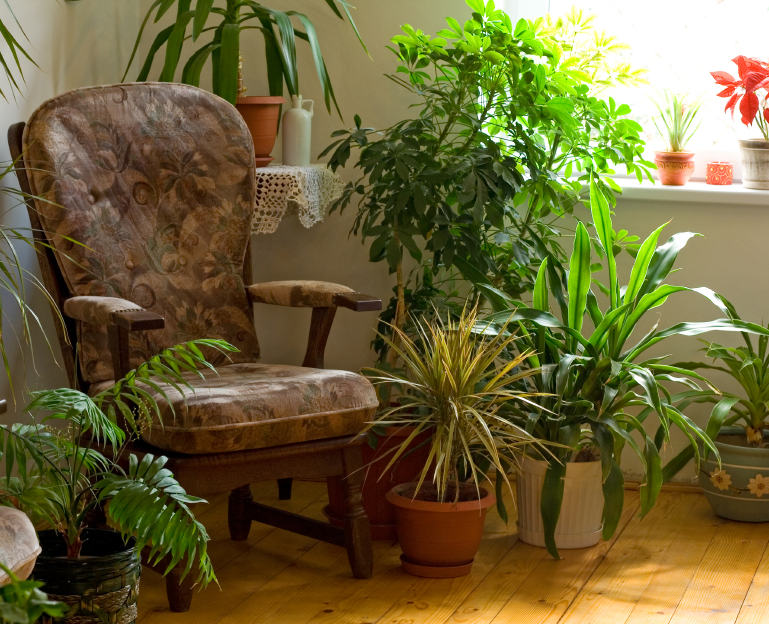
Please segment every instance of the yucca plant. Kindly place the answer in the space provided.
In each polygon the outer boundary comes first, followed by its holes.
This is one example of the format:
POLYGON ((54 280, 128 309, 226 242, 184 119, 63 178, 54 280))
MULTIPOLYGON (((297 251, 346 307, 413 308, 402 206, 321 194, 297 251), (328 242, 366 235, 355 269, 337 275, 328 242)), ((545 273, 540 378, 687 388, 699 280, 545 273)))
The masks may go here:
POLYGON ((692 99, 685 95, 677 94, 665 89, 662 101, 653 100, 658 112, 658 117, 652 117, 653 121, 658 131, 667 141, 668 151, 673 152, 682 152, 686 150, 686 145, 700 125, 692 126, 697 116, 702 103, 700 99, 692 99))
POLYGON ((169 385, 182 393, 193 389, 182 373, 202 375, 200 368, 213 369, 199 349, 204 346, 225 352, 235 350, 229 343, 216 340, 196 340, 162 351, 113 385, 92 397, 73 389, 58 389, 33 392, 26 410, 33 422, 0 427, 0 445, 5 461, 5 476, 0 479, 0 503, 22 509, 37 521, 43 521, 58 532, 66 543, 68 558, 79 558, 83 543, 81 536, 95 510, 102 506, 109 523, 126 537, 135 536, 137 550, 150 546, 149 560, 156 563, 168 555, 172 556, 166 572, 183 559, 187 559, 186 576, 196 559, 199 563, 198 582, 204 585, 216 578, 205 548, 209 538, 205 529, 194 517, 189 505, 206 501, 188 495, 164 466, 168 458, 145 455, 141 460, 132 454, 127 457, 128 471, 122 469, 125 444, 161 415, 156 397, 161 397, 170 404, 161 384, 169 385), (128 431, 124 431, 119 424, 121 419, 128 431), (110 453, 100 452, 106 445, 110 453))
POLYGON ((13 572, 0 561, 0 568, 8 575, 10 582, 0 588, 0 624, 34 624, 44 615, 54 618, 64 616, 68 608, 66 604, 52 600, 40 589, 44 583, 38 581, 18 579, 13 572))
POLYGON ((532 354, 525 352, 509 360, 500 357, 510 349, 515 337, 511 335, 487 336, 474 332, 479 323, 477 309, 466 308, 458 318, 443 318, 437 313, 429 324, 414 318, 414 334, 393 327, 394 337, 381 336, 401 359, 405 374, 375 369, 364 369, 374 383, 395 385, 402 391, 398 404, 383 410, 369 426, 413 426, 412 432, 392 454, 387 470, 407 452, 412 441, 426 431, 431 431, 428 457, 417 483, 417 492, 426 480, 436 486, 439 503, 459 496, 459 483, 470 481, 478 487, 490 469, 496 470, 498 491, 509 482, 506 475, 517 467, 516 454, 528 445, 537 443, 525 429, 501 416, 500 409, 511 401, 530 402, 533 394, 514 389, 520 381, 535 374, 534 370, 520 371, 520 364, 532 354))
POLYGON ((664 284, 680 251, 693 235, 690 231, 673 235, 665 245, 656 245, 664 225, 656 229, 641 245, 626 286, 621 288, 614 255, 615 241, 607 198, 593 182, 590 187, 590 206, 597 239, 592 242, 586 226, 579 222, 569 266, 567 293, 559 280, 548 280, 549 259, 539 268, 530 309, 521 302, 510 302, 510 310, 498 311, 489 318, 501 323, 518 325, 521 333, 520 348, 533 374, 524 377, 530 391, 538 395, 536 408, 521 409, 510 403, 506 409, 512 421, 539 440, 563 445, 552 448, 549 456, 538 456, 548 462, 542 495, 542 515, 547 546, 553 557, 558 557, 554 536, 560 513, 566 464, 587 445, 593 445, 601 454, 604 503, 603 537, 608 540, 617 528, 624 502, 621 454, 625 444, 636 453, 642 465, 641 516, 654 506, 664 478, 660 455, 660 448, 670 440, 670 429, 677 426, 687 438, 699 463, 698 441, 719 457, 711 438, 682 411, 690 402, 712 400, 714 389, 697 385, 697 381, 709 384, 703 376, 681 367, 664 363, 665 357, 644 357, 648 349, 672 335, 696 335, 712 331, 740 331, 769 336, 768 329, 731 317, 723 299, 711 290, 664 284), (681 292, 695 292, 718 306, 728 317, 707 322, 683 322, 659 331, 656 324, 639 341, 630 341, 649 311, 662 305, 669 296, 681 292), (592 263, 592 247, 603 258, 609 284, 603 285, 594 275, 603 265, 592 263), (653 440, 647 433, 643 422, 654 413, 660 422, 653 440), (608 307, 601 309, 591 286, 596 285, 608 300, 608 307), (673 396, 666 386, 669 381, 684 384, 688 389, 673 396), (561 316, 551 313, 551 295, 561 316), (595 329, 585 332, 586 316, 595 329))
MULTIPOLYGON (((240 38, 242 31, 259 30, 264 38, 268 80, 270 95, 283 95, 284 83, 290 95, 300 95, 296 48, 298 39, 308 42, 314 59, 316 71, 323 91, 327 110, 331 113, 331 102, 339 110, 321 51, 314 24, 303 14, 296 11, 279 11, 252 0, 198 0, 192 9, 192 0, 154 0, 145 16, 123 79, 127 76, 136 54, 147 24, 154 13, 154 23, 159 22, 175 4, 177 12, 172 23, 158 33, 151 45, 137 81, 148 80, 156 54, 165 45, 165 56, 159 80, 163 82, 172 82, 176 80, 183 44, 189 40, 195 44, 204 33, 211 33, 211 39, 196 49, 182 69, 180 78, 182 83, 199 86, 202 69, 210 57, 212 66, 213 92, 234 104, 238 95, 238 77, 240 58, 240 38), (292 22, 295 17, 303 31, 292 22), (191 35, 187 32, 192 22, 191 35)), ((342 21, 347 17, 361 45, 365 48, 349 10, 350 6, 345 0, 324 0, 330 9, 342 21)))

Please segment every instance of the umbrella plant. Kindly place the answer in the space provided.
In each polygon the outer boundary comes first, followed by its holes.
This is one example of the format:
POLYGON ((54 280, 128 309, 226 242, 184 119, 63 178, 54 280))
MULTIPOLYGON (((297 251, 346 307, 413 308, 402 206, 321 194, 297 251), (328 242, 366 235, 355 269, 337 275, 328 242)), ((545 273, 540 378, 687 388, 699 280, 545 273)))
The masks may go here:
POLYGON ((4 460, 5 476, 0 479, 0 504, 17 507, 58 532, 67 544, 67 558, 79 559, 83 543, 82 534, 100 506, 105 511, 107 522, 126 537, 135 536, 137 552, 150 545, 149 561, 158 562, 170 554, 167 571, 183 559, 187 560, 186 574, 197 559, 199 564, 197 579, 203 586, 216 578, 205 548, 209 539, 205 528, 195 518, 189 506, 203 501, 186 493, 165 465, 167 457, 146 454, 141 459, 132 453, 124 457, 127 442, 161 416, 158 401, 161 397, 170 405, 163 388, 172 387, 181 393, 193 389, 182 373, 201 376, 200 367, 213 369, 199 349, 203 346, 222 351, 233 351, 234 347, 219 340, 196 340, 162 351, 110 387, 91 397, 77 390, 65 388, 32 392, 26 411, 32 418, 30 423, 0 427, 0 447, 4 460), (129 432, 125 433, 119 424, 122 420, 129 432))
POLYGON ((629 445, 642 464, 641 515, 645 515, 655 504, 663 479, 660 450, 669 439, 673 426, 684 432, 699 462, 698 441, 718 455, 709 436, 682 412, 682 403, 709 398, 714 390, 697 385, 708 380, 691 370, 664 363, 665 357, 649 357, 648 350, 672 335, 698 335, 710 331, 743 331, 769 336, 766 328, 731 317, 722 299, 709 289, 665 284, 680 250, 693 235, 690 231, 673 235, 665 244, 657 246, 664 225, 659 227, 641 244, 626 286, 621 287, 614 255, 615 241, 608 200, 591 180, 590 205, 597 240, 592 241, 586 226, 579 222, 568 270, 567 292, 563 291, 561 280, 548 280, 548 264, 552 259, 543 262, 536 279, 531 308, 517 302, 509 304, 515 308, 496 312, 492 318, 504 323, 517 322, 522 334, 519 348, 528 352, 527 365, 539 371, 528 379, 540 395, 535 409, 511 408, 509 417, 539 440, 564 445, 552 448, 552 456, 539 456, 548 463, 541 500, 541 510, 548 550, 557 558, 554 535, 560 512, 566 463, 589 444, 600 450, 605 505, 603 535, 606 540, 616 531, 623 506, 624 493, 620 459, 624 447, 629 445), (669 296, 681 292, 694 292, 716 304, 729 317, 706 322, 683 322, 661 330, 655 325, 639 340, 633 334, 641 329, 649 311, 662 305, 669 296), (646 431, 644 420, 653 413, 660 423, 653 440, 646 431), (685 392, 672 396, 664 383, 675 382, 689 386, 685 392), (603 284, 592 274, 604 265, 608 273, 608 284, 603 284), (609 303, 603 310, 591 286, 596 285, 609 303), (592 264, 593 248, 603 259, 603 264, 592 264), (550 297, 556 302, 556 312, 551 314, 550 297), (594 328, 588 332, 587 317, 594 328))

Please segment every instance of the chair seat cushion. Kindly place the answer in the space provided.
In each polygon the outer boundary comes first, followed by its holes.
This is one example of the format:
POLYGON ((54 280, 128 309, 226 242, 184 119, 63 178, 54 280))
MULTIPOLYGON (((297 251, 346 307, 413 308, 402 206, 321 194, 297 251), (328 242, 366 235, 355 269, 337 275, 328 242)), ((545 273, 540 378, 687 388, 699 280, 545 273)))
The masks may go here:
MULTIPOLYGON (((20 579, 26 579, 30 574, 41 551, 34 526, 27 516, 23 512, 11 507, 0 507, 0 561, 20 579)), ((10 580, 9 576, 0 569, 0 586, 8 584, 10 580)))
MULTIPOLYGON (((241 363, 217 367, 218 376, 207 371, 205 380, 188 373, 184 375, 196 392, 186 391, 186 401, 174 387, 161 385, 173 407, 173 412, 159 395, 154 395, 161 409, 163 424, 155 422, 141 434, 144 441, 163 450, 189 454, 205 454, 271 447, 356 434, 373 418, 378 402, 373 386, 366 378, 352 372, 255 363, 241 363)), ((107 387, 106 383, 92 386, 92 393, 107 387)))

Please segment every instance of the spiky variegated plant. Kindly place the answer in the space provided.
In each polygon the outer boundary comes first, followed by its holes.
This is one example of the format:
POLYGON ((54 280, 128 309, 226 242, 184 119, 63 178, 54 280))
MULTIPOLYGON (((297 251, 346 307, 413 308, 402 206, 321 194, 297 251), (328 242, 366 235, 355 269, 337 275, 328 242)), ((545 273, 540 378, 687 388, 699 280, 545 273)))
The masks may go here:
POLYGON ((164 465, 168 459, 147 454, 141 460, 133 454, 128 456, 129 471, 123 471, 121 459, 127 441, 160 417, 159 396, 170 404, 161 384, 172 387, 182 393, 193 389, 182 373, 201 375, 200 367, 212 368, 199 349, 204 346, 226 352, 236 350, 228 343, 216 340, 195 340, 163 351, 129 373, 115 384, 92 397, 72 388, 33 392, 26 410, 32 417, 32 423, 0 427, 0 449, 4 454, 6 475, 0 481, 0 504, 18 507, 37 520, 42 520, 59 532, 66 543, 68 558, 79 558, 82 545, 82 532, 87 526, 90 513, 100 505, 104 508, 108 522, 126 536, 135 536, 137 550, 150 546, 149 561, 158 562, 167 555, 172 555, 167 571, 183 559, 187 559, 186 576, 197 557, 199 564, 198 581, 205 585, 216 578, 205 548, 209 538, 204 527, 195 518, 188 505, 205 501, 187 494, 164 465), (106 444, 112 448, 108 456, 97 450, 106 444), (128 430, 127 435, 118 423, 122 420, 128 430))
POLYGON ((621 288, 613 251, 615 243, 608 201, 596 184, 590 183, 590 207, 598 241, 592 242, 585 226, 579 222, 569 266, 567 293, 563 292, 559 279, 548 282, 548 261, 543 262, 537 276, 531 309, 511 301, 512 309, 495 313, 491 318, 503 323, 517 323, 522 333, 521 344, 533 373, 526 379, 540 395, 536 409, 521 409, 511 405, 511 421, 542 441, 562 443, 545 459, 548 463, 543 489, 541 509, 548 549, 557 558, 554 534, 561 510, 566 464, 588 442, 600 450, 603 472, 604 514, 603 536, 606 540, 615 532, 623 508, 624 494, 620 457, 625 443, 633 449, 642 463, 641 516, 645 515, 654 505, 664 478, 659 451, 669 439, 671 427, 678 427, 688 439, 699 463, 698 440, 719 456, 709 436, 682 412, 683 403, 710 399, 714 391, 698 387, 694 379, 708 383, 703 376, 677 366, 662 363, 665 357, 644 357, 649 348, 673 335, 696 335, 711 331, 741 331, 769 336, 768 329, 730 317, 722 298, 709 289, 664 284, 681 249, 694 234, 687 232, 674 235, 665 245, 656 246, 664 225, 655 230, 641 245, 626 286, 621 288), (634 331, 642 328, 647 312, 663 304, 669 296, 681 292, 696 292, 718 306, 729 317, 707 322, 679 323, 660 331, 655 324, 638 342, 632 342, 634 331), (608 286, 593 277, 591 246, 602 252, 608 274, 608 286), (653 441, 644 429, 644 419, 655 413, 660 421, 653 441), (686 391, 672 396, 663 383, 673 381, 690 386, 686 391), (590 286, 595 283, 608 298, 608 307, 602 310, 590 286), (550 312, 550 295, 557 304, 561 319, 550 312), (591 320, 594 330, 584 333, 585 316, 591 320))
POLYGON ((686 145, 701 124, 692 127, 702 104, 702 100, 689 98, 685 95, 677 94, 665 89, 663 95, 664 101, 653 100, 658 112, 658 117, 654 117, 653 121, 658 131, 666 141, 669 152, 682 152, 686 150, 686 145))
POLYGON ((444 502, 449 495, 459 496, 458 483, 470 480, 478 487, 491 467, 496 470, 498 491, 508 482, 506 474, 517 466, 514 454, 535 441, 524 429, 499 415, 500 407, 512 401, 530 401, 531 394, 513 388, 523 379, 537 373, 533 370, 520 371, 519 366, 530 354, 525 352, 509 361, 501 361, 500 356, 511 348, 514 336, 487 336, 474 332, 478 324, 477 311, 465 309, 459 318, 442 320, 438 313, 430 324, 414 320, 416 338, 395 327, 395 340, 381 336, 401 359, 405 370, 404 375, 377 369, 367 369, 374 383, 398 384, 403 392, 398 405, 384 410, 370 426, 412 426, 413 430, 393 453, 386 471, 408 450, 412 441, 426 431, 431 431, 428 457, 418 480, 417 492, 427 478, 436 486, 439 502, 444 502))

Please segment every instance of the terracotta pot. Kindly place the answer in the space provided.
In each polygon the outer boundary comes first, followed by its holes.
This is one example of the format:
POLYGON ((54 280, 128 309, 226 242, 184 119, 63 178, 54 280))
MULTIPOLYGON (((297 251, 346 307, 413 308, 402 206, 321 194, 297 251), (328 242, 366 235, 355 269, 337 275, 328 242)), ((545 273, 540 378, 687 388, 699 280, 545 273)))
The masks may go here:
POLYGON ((693 160, 694 156, 694 152, 679 152, 659 151, 655 153, 655 163, 658 169, 658 178, 663 185, 682 186, 686 184, 694 172, 695 166, 693 160))
POLYGON ((739 140, 741 152, 743 172, 742 183, 744 188, 765 190, 769 189, 769 141, 763 139, 739 140))
MULTIPOLYGON (((365 471, 365 478, 362 491, 364 509, 369 519, 372 539, 377 540, 396 540, 397 536, 395 507, 386 500, 386 495, 394 486, 413 481, 418 478, 427 460, 429 449, 428 444, 423 444, 430 436, 430 432, 424 432, 415 438, 409 446, 411 452, 407 451, 390 470, 384 471, 392 457, 393 449, 401 445, 414 427, 386 427, 383 435, 378 435, 376 450, 366 443, 361 446, 365 471)), ((341 479, 332 476, 327 482, 329 504, 323 509, 323 513, 334 526, 343 527, 345 510, 344 494, 341 479)))
MULTIPOLYGON (((443 503, 413 499, 409 492, 413 492, 416 483, 397 485, 387 494, 387 498, 396 508, 398 538, 403 552, 401 559, 403 570, 416 576, 432 578, 452 578, 466 575, 470 572, 474 558, 480 546, 487 509, 496 503, 495 496, 480 488, 481 499, 455 503, 443 503)), ((461 492, 477 496, 475 484, 462 484, 461 492)))
POLYGON ((256 163, 256 167, 265 167, 274 159, 270 155, 275 144, 280 116, 281 105, 285 102, 284 98, 279 96, 250 96, 236 98, 236 108, 244 119, 253 139, 256 163))

